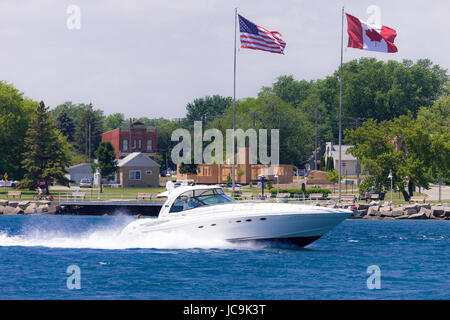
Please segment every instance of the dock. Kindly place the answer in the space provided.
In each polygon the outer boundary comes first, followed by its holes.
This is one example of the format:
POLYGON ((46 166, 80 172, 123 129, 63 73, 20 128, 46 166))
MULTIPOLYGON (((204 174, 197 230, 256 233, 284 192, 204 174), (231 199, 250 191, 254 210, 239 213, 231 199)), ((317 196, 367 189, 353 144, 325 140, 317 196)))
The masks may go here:
POLYGON ((60 201, 59 204, 60 210, 60 214, 87 215, 115 215, 119 214, 134 215, 140 214, 144 216, 158 216, 158 215, 163 204, 163 202, 133 201, 60 201))

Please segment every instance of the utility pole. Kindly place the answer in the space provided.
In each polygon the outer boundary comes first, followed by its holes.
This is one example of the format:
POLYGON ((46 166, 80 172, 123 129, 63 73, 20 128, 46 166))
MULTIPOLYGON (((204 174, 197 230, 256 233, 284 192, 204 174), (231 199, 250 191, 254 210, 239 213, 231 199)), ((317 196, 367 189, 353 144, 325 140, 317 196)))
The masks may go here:
POLYGON ((128 148, 129 146, 128 150, 130 154, 132 150, 132 143, 131 138, 132 140, 132 118, 130 118, 130 122, 129 135, 129 145, 128 148))
POLYGON ((88 122, 86 122, 85 129, 85 153, 87 157, 88 155, 88 122))
POLYGON ((315 158, 314 163, 314 169, 317 170, 317 149, 318 145, 317 136, 317 128, 318 112, 318 108, 316 105, 315 110, 315 141, 314 158, 315 158))
POLYGON ((256 115, 260 113, 259 111, 251 111, 250 113, 252 114, 253 120, 253 129, 255 129, 256 125, 256 120, 255 122, 256 118, 256 115))
POLYGON ((357 117, 345 116, 343 117, 351 120, 354 120, 355 122, 355 128, 356 130, 359 126, 360 121, 366 120, 368 118, 361 117, 357 117))
POLYGON ((89 136, 88 140, 89 142, 89 162, 91 162, 91 124, 89 120, 89 126, 88 124, 89 136))
POLYGON ((166 174, 167 174, 169 169, 168 166, 168 157, 167 153, 168 153, 166 150, 166 174))

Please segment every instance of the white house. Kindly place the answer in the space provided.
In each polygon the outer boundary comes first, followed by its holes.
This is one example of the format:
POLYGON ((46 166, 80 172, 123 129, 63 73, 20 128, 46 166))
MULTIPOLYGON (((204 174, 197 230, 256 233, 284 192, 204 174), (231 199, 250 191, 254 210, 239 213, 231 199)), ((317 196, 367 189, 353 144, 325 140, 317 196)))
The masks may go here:
MULTIPOLYGON (((349 153, 347 153, 349 148, 354 147, 351 145, 341 145, 341 151, 342 171, 341 171, 343 175, 356 175, 361 174, 362 170, 362 165, 358 163, 356 157, 355 157, 349 153)), ((325 151, 324 155, 326 162, 329 157, 333 157, 333 164, 335 169, 338 170, 339 166, 339 145, 335 145, 331 142, 326 142, 325 151)))
POLYGON ((84 178, 88 178, 93 182, 94 174, 92 171, 91 164, 89 163, 81 163, 67 168, 65 169, 69 172, 66 175, 67 178, 72 181, 71 184, 78 185, 80 184, 80 180, 84 178))

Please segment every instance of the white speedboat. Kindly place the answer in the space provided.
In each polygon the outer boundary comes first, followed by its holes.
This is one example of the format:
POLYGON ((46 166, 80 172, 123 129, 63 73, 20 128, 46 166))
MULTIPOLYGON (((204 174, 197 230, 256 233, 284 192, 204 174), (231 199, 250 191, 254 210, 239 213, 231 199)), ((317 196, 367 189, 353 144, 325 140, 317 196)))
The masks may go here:
POLYGON ((181 186, 177 188, 169 186, 167 191, 157 196, 167 198, 160 211, 158 218, 142 218, 132 222, 124 228, 123 233, 128 234, 159 232, 175 232, 179 231, 195 237, 222 239, 229 241, 276 241, 288 243, 303 247, 318 239, 352 214, 351 210, 329 208, 310 205, 282 203, 252 202, 238 202, 225 195, 222 189, 217 186, 196 185, 198 186, 181 186))

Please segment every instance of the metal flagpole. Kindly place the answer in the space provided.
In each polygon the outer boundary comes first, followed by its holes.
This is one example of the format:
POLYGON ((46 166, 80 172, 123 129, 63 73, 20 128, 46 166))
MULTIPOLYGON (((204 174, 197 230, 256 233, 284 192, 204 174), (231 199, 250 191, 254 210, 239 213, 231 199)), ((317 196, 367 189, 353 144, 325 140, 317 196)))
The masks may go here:
POLYGON ((232 190, 234 193, 235 189, 235 116, 236 94, 236 42, 237 20, 237 8, 235 8, 235 20, 234 41, 234 77, 233 98, 233 133, 232 138, 233 136, 232 148, 233 152, 232 165, 232 190))
POLYGON ((338 184, 339 196, 338 201, 341 202, 341 170, 342 166, 341 159, 341 155, 342 133, 342 85, 343 53, 343 37, 344 15, 344 5, 342 8, 341 29, 341 54, 340 75, 340 88, 339 109, 339 171, 338 184))

